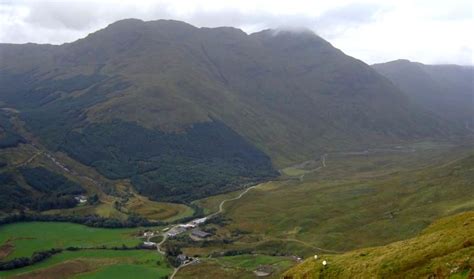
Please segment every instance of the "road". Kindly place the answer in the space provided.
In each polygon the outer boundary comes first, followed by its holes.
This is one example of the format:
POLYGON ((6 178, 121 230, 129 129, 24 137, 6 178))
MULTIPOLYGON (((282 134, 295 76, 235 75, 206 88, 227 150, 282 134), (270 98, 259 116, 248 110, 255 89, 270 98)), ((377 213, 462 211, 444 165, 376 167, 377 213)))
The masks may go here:
MULTIPOLYGON (((245 195, 251 190, 259 186, 257 185, 253 185, 255 186, 248 187, 237 196, 233 198, 226 199, 220 202, 218 209, 220 209, 218 211, 211 214, 203 218, 209 219, 224 212, 224 205, 228 202, 238 200, 242 198, 245 195)), ((157 251, 161 254, 165 254, 165 253, 161 248, 161 247, 166 241, 168 237, 167 233, 163 233, 163 238, 161 242, 157 244, 157 251)), ((321 156, 321 166, 312 171, 316 171, 322 168, 326 167, 326 158, 328 154, 325 154, 321 156)), ((182 265, 176 268, 175 269, 173 273, 170 277, 170 279, 172 279, 181 268, 190 264, 194 262, 193 260, 192 262, 182 265)), ((324 251, 330 252, 337 253, 337 251, 326 250, 318 247, 313 247, 315 248, 324 251)), ((183 224, 178 224, 174 226, 170 229, 170 230, 181 225, 183 224)), ((299 240, 293 239, 289 240, 290 241, 297 241, 299 240)))
POLYGON ((196 262, 196 261, 194 258, 193 260, 185 264, 181 265, 178 267, 174 269, 174 271, 169 278, 169 279, 173 279, 174 277, 180 269, 184 267, 192 264, 196 262))
POLYGON ((237 200, 241 198, 251 190, 257 187, 259 185, 255 185, 245 189, 245 190, 236 197, 228 199, 223 200, 219 205, 219 210, 216 212, 207 216, 206 218, 208 219, 222 213, 224 210, 224 205, 226 202, 233 201, 237 200))
MULTIPOLYGON (((218 211, 204 217, 203 218, 209 219, 217 215, 222 213, 224 210, 224 205, 226 202, 233 201, 240 199, 252 189, 256 188, 259 185, 255 185, 247 188, 236 197, 228 199, 223 200, 219 205, 219 209, 218 211)), ((168 233, 164 233, 162 234, 163 238, 160 243, 157 243, 157 251, 162 254, 164 254, 164 250, 163 252, 160 247, 165 243, 168 237, 168 233)), ((167 231, 170 231, 179 226, 183 225, 185 224, 176 224, 176 225, 172 227, 167 231)))
POLYGON ((157 252, 164 255, 165 253, 166 252, 160 249, 162 248, 160 248, 163 243, 166 242, 167 238, 168 238, 168 234, 164 233, 163 235, 163 239, 158 243, 157 242, 156 248, 157 246, 157 252))
MULTIPOLYGON (((240 199, 251 190, 257 187, 259 185, 255 185, 247 188, 243 191, 236 197, 223 200, 219 205, 219 210, 205 217, 202 217, 208 219, 220 214, 224 211, 224 204, 230 201, 234 201, 240 199)), ((157 250, 157 252, 164 255, 165 253, 166 252, 161 249, 161 246, 165 243, 168 238, 168 234, 166 232, 162 234, 163 238, 160 242, 156 244, 157 250)), ((181 265, 174 269, 174 271, 170 277, 169 276, 170 279, 174 278, 174 277, 180 269, 195 262, 195 260, 192 260, 191 262, 181 265)), ((177 227, 184 224, 176 224, 176 225, 169 229, 170 232, 172 230, 177 227)))
MULTIPOLYGON (((326 154, 323 154, 320 158, 321 166, 320 166, 309 171, 306 173, 312 173, 320 170, 321 169, 326 167, 326 157, 328 156, 327 152, 326 154)), ((305 180, 304 179, 305 174, 303 174, 299 176, 299 180, 301 181, 305 180)))
POLYGON ((25 161, 19 164, 14 166, 14 168, 20 168, 25 166, 31 163, 34 159, 43 154, 43 151, 39 151, 38 149, 37 153, 34 154, 25 161))

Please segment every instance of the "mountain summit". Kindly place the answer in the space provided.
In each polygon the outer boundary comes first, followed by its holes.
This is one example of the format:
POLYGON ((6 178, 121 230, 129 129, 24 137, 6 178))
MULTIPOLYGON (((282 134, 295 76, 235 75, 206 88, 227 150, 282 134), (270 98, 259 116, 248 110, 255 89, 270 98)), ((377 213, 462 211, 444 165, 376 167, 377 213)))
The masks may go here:
POLYGON ((390 142, 449 134, 444 121, 416 105, 391 82, 364 63, 345 54, 313 33, 278 30, 267 30, 249 35, 236 28, 197 28, 183 22, 169 20, 145 21, 129 19, 120 21, 75 42, 57 46, 28 44, 24 45, 1 44, 0 50, 0 100, 7 106, 17 109, 28 128, 51 150, 64 152, 112 179, 129 178, 138 191, 155 199, 182 201, 232 189, 246 182, 255 182, 275 176, 275 169, 306 160, 328 151, 363 147, 378 142, 390 142))

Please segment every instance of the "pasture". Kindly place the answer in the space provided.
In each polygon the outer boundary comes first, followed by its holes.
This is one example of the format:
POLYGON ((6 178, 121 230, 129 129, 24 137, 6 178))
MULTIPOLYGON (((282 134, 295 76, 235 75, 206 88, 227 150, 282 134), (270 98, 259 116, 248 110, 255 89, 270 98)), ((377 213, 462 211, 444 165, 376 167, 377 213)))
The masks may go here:
POLYGON ((19 257, 30 257, 36 251, 42 251, 54 248, 61 248, 74 247, 89 248, 102 246, 111 247, 118 247, 123 245, 130 246, 134 246, 140 243, 140 239, 135 236, 138 228, 114 229, 93 228, 82 225, 70 223, 48 222, 24 222, 20 223, 9 224, 0 226, 0 246, 8 245, 13 245, 13 250, 7 255, 5 259, 11 259, 19 257))
POLYGON ((154 251, 140 250, 128 250, 124 251, 118 250, 80 250, 78 251, 65 251, 37 264, 9 271, 0 272, 0 278, 88 278, 156 278, 154 279, 169 275, 173 269, 168 266, 163 256, 154 251))

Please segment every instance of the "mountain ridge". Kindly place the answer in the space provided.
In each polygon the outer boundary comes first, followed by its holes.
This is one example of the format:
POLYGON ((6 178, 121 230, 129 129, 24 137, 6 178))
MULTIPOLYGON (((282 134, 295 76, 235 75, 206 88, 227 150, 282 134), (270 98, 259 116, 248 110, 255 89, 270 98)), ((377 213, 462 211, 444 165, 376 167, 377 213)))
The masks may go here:
POLYGON ((474 67, 448 64, 444 65, 426 65, 418 62, 414 62, 404 59, 372 65, 375 70, 389 79, 404 92, 413 101, 427 110, 449 121, 455 125, 462 127, 464 126, 472 131, 472 127, 474 127, 474 67))
POLYGON ((425 112, 413 103, 394 85, 363 62, 348 56, 314 33, 266 30, 248 35, 234 28, 197 28, 182 22, 163 20, 147 22, 129 19, 114 23, 75 42, 58 46, 18 45, 0 45, 0 101, 18 110, 27 127, 52 150, 75 154, 94 154, 95 161, 81 160, 111 178, 125 169, 137 171, 128 177, 136 182, 144 180, 144 175, 163 182, 149 187, 182 196, 184 187, 192 192, 203 187, 202 176, 216 171, 217 161, 228 167, 210 183, 216 189, 205 192, 211 194, 226 184, 236 184, 272 177, 275 169, 310 159, 329 150, 362 147, 382 142, 393 142, 448 135, 458 133, 438 117, 425 112), (185 138, 194 127, 214 126, 197 133, 197 138, 211 137, 211 145, 224 146, 227 141, 235 143, 236 153, 215 154, 198 152, 202 157, 195 157, 195 141, 182 140, 180 164, 165 153, 151 153, 170 134, 185 138), (140 150, 123 152, 116 139, 127 139, 130 146, 138 146, 154 156, 146 155, 140 150), (254 165, 253 157, 272 161, 261 164, 265 169, 250 171, 246 166, 254 165), (149 138, 130 138, 124 126, 147 135, 149 138), (181 169, 184 165, 197 160, 202 170, 192 173, 190 168, 181 169), (104 152, 92 152, 92 146, 86 143, 93 138, 103 146, 97 148, 104 152), (187 171, 191 181, 179 177, 177 170, 187 171), (172 166, 173 178, 158 166, 172 166), (212 138, 212 133, 225 134, 227 138, 212 138), (240 142, 247 142, 246 151, 242 151, 240 142), (197 186, 194 190, 183 185, 197 186), (176 185, 169 190, 166 185, 176 185))

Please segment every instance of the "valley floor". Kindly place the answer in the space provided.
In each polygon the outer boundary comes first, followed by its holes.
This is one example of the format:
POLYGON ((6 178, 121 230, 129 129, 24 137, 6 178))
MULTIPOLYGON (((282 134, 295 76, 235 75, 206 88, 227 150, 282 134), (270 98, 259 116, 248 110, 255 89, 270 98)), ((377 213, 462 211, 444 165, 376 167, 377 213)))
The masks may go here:
MULTIPOLYGON (((97 229, 74 224, 34 222, 0 226, 0 260, 5 261, 20 257, 30 257, 35 252, 56 248, 78 247, 78 251, 64 251, 46 260, 26 267, 0 272, 0 278, 44 278, 61 271, 65 278, 104 278, 134 274, 142 274, 141 278, 168 276, 174 274, 174 278, 219 278, 253 278, 260 272, 276 279, 291 266, 286 276, 298 278, 300 270, 313 275, 311 259, 298 266, 302 258, 311 257, 315 254, 322 255, 332 264, 328 273, 338 277, 331 267, 346 270, 347 252, 356 249, 386 249, 400 255, 408 253, 403 247, 420 234, 420 247, 438 249, 428 243, 433 235, 427 238, 426 232, 444 222, 436 219, 474 210, 474 193, 472 189, 474 176, 474 149, 470 146, 460 146, 444 143, 423 142, 414 144, 340 153, 334 152, 318 156, 314 159, 282 170, 278 179, 242 190, 195 201, 192 206, 202 208, 206 217, 206 223, 197 225, 199 230, 209 234, 203 238, 195 237, 191 228, 171 237, 166 234, 178 225, 165 225, 148 229, 166 237, 156 240, 160 243, 158 250, 137 250, 133 247, 147 239, 141 237, 145 228, 119 229, 97 229), (177 270, 170 266, 162 252, 178 250, 196 260, 177 270), (364 248, 387 244, 381 248, 364 248), (402 244, 388 244, 397 241, 402 244)), ((149 216, 162 212, 155 203, 136 195, 120 202, 123 208, 149 216)), ((385 274, 394 268, 401 268, 395 260, 381 260, 372 251, 375 275, 385 274)), ((453 248, 443 254, 455 263, 463 256, 472 255, 471 245, 458 251, 453 248)), ((162 203, 166 210, 175 210, 184 216, 190 216, 192 212, 181 211, 176 205, 162 203)), ((75 214, 86 208, 67 209, 66 214, 75 214)), ((459 272, 466 272, 473 263, 468 261, 459 272)), ((105 196, 104 200, 114 204, 114 200, 105 196)), ((98 212, 103 204, 90 209, 98 212)), ((431 266, 423 263, 424 269, 430 270, 431 266)), ((129 189, 125 180, 122 187, 129 189)))

